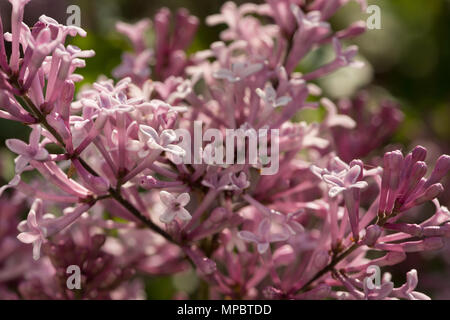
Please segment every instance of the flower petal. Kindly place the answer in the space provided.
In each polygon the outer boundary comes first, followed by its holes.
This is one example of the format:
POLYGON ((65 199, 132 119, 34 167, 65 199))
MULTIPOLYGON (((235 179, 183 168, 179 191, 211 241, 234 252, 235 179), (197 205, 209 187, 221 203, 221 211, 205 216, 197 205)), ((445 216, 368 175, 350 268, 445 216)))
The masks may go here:
POLYGON ((243 240, 250 242, 258 243, 258 238, 254 233, 247 231, 240 231, 237 236, 243 240))
POLYGON ((142 150, 138 151, 138 157, 142 159, 143 158, 147 157, 148 156, 150 152, 147 150, 140 149, 142 150))
POLYGON ((334 198, 346 189, 342 187, 334 187, 329 190, 329 196, 332 198, 334 198))
POLYGON ((34 126, 34 127, 31 133, 30 132, 29 143, 30 147, 35 148, 37 149, 39 146, 39 144, 41 136, 41 128, 38 124, 37 126, 34 126))
POLYGON ((389 281, 382 284, 381 287, 378 292, 377 299, 380 300, 381 300, 389 296, 394 288, 394 286, 393 282, 389 281))
POLYGON ((266 98, 266 94, 265 91, 259 88, 258 87, 255 91, 258 96, 263 100, 267 99, 266 98))
POLYGON ((186 153, 184 149, 179 146, 171 144, 164 148, 162 149, 165 151, 173 154, 176 156, 180 157, 184 157, 186 153))
POLYGON ((17 237, 18 240, 24 243, 28 243, 27 244, 35 242, 36 240, 40 238, 40 235, 36 233, 26 232, 21 232, 17 237))
POLYGON ((225 21, 222 15, 220 14, 213 14, 215 15, 211 15, 206 18, 206 24, 209 26, 213 26, 224 23, 225 21))
POLYGON ((27 218, 27 224, 30 229, 37 228, 38 228, 38 225, 36 217, 36 212, 34 210, 30 210, 30 211, 27 218))
POLYGON ((166 191, 161 191, 159 195, 160 195, 160 199, 163 203, 165 205, 168 207, 169 207, 173 204, 174 204, 176 200, 174 196, 168 192, 166 191))
POLYGON ((356 123, 351 117, 344 115, 335 115, 329 119, 328 124, 331 127, 339 126, 347 129, 351 129, 355 128, 356 124, 356 123))
POLYGON ((354 188, 363 189, 367 187, 368 185, 368 183, 364 181, 360 181, 356 183, 351 185, 350 188, 354 188))
POLYGON ((34 157, 35 160, 39 161, 43 161, 47 159, 49 154, 47 150, 46 149, 42 147, 43 148, 39 148, 35 156, 34 157))
POLYGON ((177 213, 177 211, 170 210, 166 210, 159 218, 161 222, 168 224, 172 222, 174 219, 177 213))
POLYGON ((293 230, 294 234, 304 233, 304 229, 303 225, 302 225, 296 221, 293 221, 293 220, 289 222, 288 226, 292 232, 293 230))
POLYGON ((344 184, 347 186, 354 184, 357 180, 361 173, 361 167, 358 165, 354 165, 347 173, 345 176, 344 180, 344 184))
POLYGON ((159 139, 162 146, 165 147, 172 143, 173 142, 177 139, 177 136, 174 130, 168 129, 170 130, 164 130, 161 134, 159 139))
POLYGON ((342 180, 337 177, 333 175, 323 175, 323 180, 329 184, 335 186, 340 187, 344 187, 344 184, 342 180))
POLYGON ((140 132, 141 132, 148 138, 152 139, 158 142, 159 138, 157 131, 153 128, 149 126, 145 125, 141 125, 139 126, 140 132))
POLYGON ((215 72, 213 73, 213 77, 217 79, 223 79, 227 80, 231 82, 237 79, 230 70, 222 69, 215 72))
POLYGON ((259 225, 258 232, 261 237, 265 238, 269 234, 271 227, 271 223, 270 219, 266 218, 267 219, 262 220, 260 224, 259 225))
POLYGON ((266 99, 270 101, 274 101, 276 98, 277 94, 275 90, 271 84, 270 83, 266 85, 265 89, 265 93, 266 99))
POLYGON ((180 208, 180 209, 176 211, 176 216, 177 214, 178 218, 184 221, 188 221, 192 219, 192 218, 189 212, 184 208, 180 208))
POLYGON ((30 160, 27 156, 19 155, 15 160, 15 173, 18 175, 22 173, 25 170, 29 163, 29 159, 30 160))
POLYGON ((7 139, 5 143, 8 148, 13 152, 20 155, 24 155, 26 156, 28 155, 29 147, 26 143, 20 140, 16 139, 7 139))
POLYGON ((184 207, 185 206, 189 203, 190 199, 190 195, 187 193, 183 193, 179 195, 176 200, 180 205, 180 206, 184 207))
POLYGON ((22 232, 26 232, 27 228, 27 222, 28 221, 24 220, 20 222, 17 227, 18 231, 22 232))
POLYGON ((30 211, 32 211, 36 214, 35 215, 37 221, 41 221, 42 217, 42 214, 44 210, 43 203, 41 199, 36 199, 33 203, 31 207, 30 211))
POLYGON ((138 152, 143 149, 143 145, 140 141, 136 140, 131 140, 127 142, 126 149, 129 151, 134 152, 138 152))
POLYGON ((4 191, 10 188, 16 187, 19 184, 20 180, 20 175, 15 175, 13 179, 6 185, 2 186, 0 189, 0 196, 2 195, 4 191))
POLYGON ((277 234, 271 234, 269 237, 269 242, 276 242, 285 241, 289 239, 289 234, 287 233, 283 234, 279 233, 275 233, 277 234))
POLYGON ((285 106, 286 105, 292 101, 292 98, 291 98, 287 96, 282 96, 284 97, 281 97, 276 100, 275 107, 285 106))
POLYGON ((240 74, 241 74, 242 77, 247 77, 256 73, 263 69, 263 65, 261 64, 251 64, 243 69, 240 74))
POLYGON ((264 254, 269 248, 269 243, 259 243, 258 242, 257 249, 260 254, 264 254))
POLYGON ((311 172, 316 176, 321 179, 322 179, 322 175, 326 173, 328 174, 329 172, 325 169, 323 169, 315 165, 311 165, 310 168, 311 172))

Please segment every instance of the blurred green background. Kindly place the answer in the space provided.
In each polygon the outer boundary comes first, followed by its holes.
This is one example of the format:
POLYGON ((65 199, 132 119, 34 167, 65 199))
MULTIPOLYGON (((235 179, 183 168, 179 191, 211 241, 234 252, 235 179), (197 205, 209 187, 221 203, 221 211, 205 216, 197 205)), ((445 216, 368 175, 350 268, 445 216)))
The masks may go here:
MULTIPOLYGON (((367 88, 377 95, 388 96, 399 102, 405 115, 405 121, 390 142, 403 144, 407 148, 414 140, 414 144, 422 143, 441 153, 450 153, 450 81, 449 77, 450 65, 450 0, 433 0, 429 1, 407 0, 371 0, 368 4, 375 4, 381 7, 382 30, 370 30, 364 35, 347 43, 356 43, 360 48, 360 58, 368 61, 368 67, 351 75, 344 74, 326 79, 322 84, 327 95, 337 99, 342 93, 351 94, 358 89, 367 88)), ((111 76, 111 70, 120 63, 122 51, 131 49, 126 39, 115 31, 115 22, 119 20, 134 22, 142 18, 153 17, 159 8, 164 6, 173 9, 185 7, 193 14, 200 18, 201 24, 199 31, 190 51, 209 48, 210 43, 218 39, 222 26, 211 28, 205 26, 205 17, 218 12, 225 1, 217 0, 154 0, 150 1, 134 0, 33 0, 27 7, 25 15, 26 24, 31 25, 44 13, 64 24, 68 16, 66 10, 69 5, 76 4, 81 8, 81 26, 88 31, 88 38, 76 38, 73 43, 84 49, 95 49, 96 57, 87 60, 87 68, 79 72, 85 77, 85 82, 94 82, 99 75, 111 76)), ((194 279, 190 273, 175 276, 175 281, 170 277, 148 278, 147 293, 150 299, 172 298, 176 287, 187 293, 199 284, 189 284, 188 279, 194 279)), ((361 13, 357 4, 352 2, 338 12, 331 23, 336 31, 357 20, 366 20, 370 14, 361 13)), ((0 141, 2 145, 5 139, 15 137, 25 138, 27 133, 21 125, 0 119, 0 141)), ((7 1, 1 0, 0 9, 5 29, 9 30, 10 5, 7 1)))

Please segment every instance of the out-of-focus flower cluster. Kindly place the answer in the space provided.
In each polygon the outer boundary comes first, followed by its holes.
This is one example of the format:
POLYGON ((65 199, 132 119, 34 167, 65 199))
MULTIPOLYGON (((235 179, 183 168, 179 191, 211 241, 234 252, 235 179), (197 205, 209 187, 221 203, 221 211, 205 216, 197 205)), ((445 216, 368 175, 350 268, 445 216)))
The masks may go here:
MULTIPOLYGON (((81 28, 63 25, 44 15, 31 29, 22 22, 26 0, 9 0, 12 6, 11 33, 5 33, 0 19, 0 117, 26 124, 31 130, 28 142, 10 138, 5 144, 15 155, 15 177, 1 188, 0 217, 0 298, 93 299, 144 299, 142 276, 172 275, 193 268, 207 287, 207 297, 243 299, 428 299, 424 293, 417 292, 418 274, 414 269, 407 273, 405 284, 394 284, 386 271, 375 288, 367 281, 371 265, 387 270, 405 259, 409 253, 440 249, 450 234, 450 214, 436 199, 444 190, 440 182, 450 169, 450 156, 444 155, 426 164, 427 149, 417 145, 410 153, 398 150, 386 153, 379 167, 364 158, 383 144, 402 120, 402 114, 393 103, 383 102, 376 111, 366 109, 366 93, 335 103, 324 97, 314 81, 347 66, 358 68, 357 47, 343 45, 343 41, 365 32, 365 22, 359 21, 342 30, 333 30, 328 21, 348 0, 268 0, 264 5, 224 3, 220 13, 207 18, 207 25, 226 25, 219 39, 205 51, 186 54, 200 22, 183 9, 174 14, 164 8, 152 19, 133 24, 117 23, 116 29, 130 39, 134 51, 125 53, 121 64, 113 72, 115 79, 102 79, 75 93, 75 84, 83 78, 75 73, 94 52, 65 44, 67 37, 87 36, 81 28), (261 175, 267 159, 258 158, 258 163, 214 164, 208 152, 200 153, 203 161, 185 163, 186 147, 177 130, 182 128, 194 137, 198 120, 204 129, 239 129, 250 134, 247 144, 251 144, 252 130, 279 130, 279 139, 267 143, 279 145, 279 171, 272 175, 261 175), (296 68, 307 55, 323 45, 333 47, 335 59, 304 75, 296 68), (321 123, 293 122, 293 118, 301 109, 322 107, 327 111, 321 123), (69 289, 66 283, 68 266, 81 268, 81 289, 69 289), (437 208, 423 221, 414 220, 410 213, 431 200, 437 208), (146 44, 146 34, 152 27, 156 37, 153 46, 146 44), (29 208, 25 221, 19 222, 23 205, 29 208)), ((217 141, 203 139, 200 150, 211 150, 217 141)))

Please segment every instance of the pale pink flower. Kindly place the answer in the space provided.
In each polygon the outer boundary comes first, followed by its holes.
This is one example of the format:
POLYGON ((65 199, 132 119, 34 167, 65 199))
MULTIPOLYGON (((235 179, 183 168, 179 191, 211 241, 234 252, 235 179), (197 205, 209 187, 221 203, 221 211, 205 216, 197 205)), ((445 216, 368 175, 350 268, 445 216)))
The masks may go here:
POLYGON ((177 145, 171 143, 176 141, 176 133, 172 130, 165 130, 158 135, 155 129, 149 126, 143 125, 139 125, 140 140, 143 142, 152 150, 165 151, 173 154, 177 156, 184 156, 185 152, 182 148, 177 145))
POLYGON ((165 191, 162 191, 159 193, 161 202, 166 206, 166 209, 160 217, 160 221, 167 224, 172 222, 176 217, 184 221, 187 221, 191 219, 190 213, 184 208, 190 201, 190 197, 188 193, 182 193, 176 197, 170 193, 165 191))
POLYGON ((89 209, 90 205, 86 204, 80 206, 74 209, 70 208, 63 216, 56 218, 51 214, 43 214, 44 210, 42 201, 38 198, 33 204, 26 221, 22 221, 18 226, 18 229, 21 233, 16 237, 23 243, 33 243, 33 259, 38 260, 40 256, 40 251, 41 245, 47 240, 45 239, 59 232, 67 227, 77 220, 81 215, 89 209))
POLYGON ((21 172, 26 166, 30 160, 45 161, 48 157, 49 153, 44 147, 40 145, 41 132, 42 128, 38 125, 33 127, 33 129, 30 135, 29 143, 28 145, 22 141, 17 139, 10 139, 5 142, 7 147, 13 152, 20 156, 16 162, 16 172, 21 172))
POLYGON ((361 167, 355 165, 347 171, 334 175, 325 174, 323 177, 324 181, 329 184, 330 188, 329 192, 329 196, 333 198, 335 197, 344 191, 354 189, 363 189, 367 187, 368 183, 364 181, 357 181, 361 173, 361 167))

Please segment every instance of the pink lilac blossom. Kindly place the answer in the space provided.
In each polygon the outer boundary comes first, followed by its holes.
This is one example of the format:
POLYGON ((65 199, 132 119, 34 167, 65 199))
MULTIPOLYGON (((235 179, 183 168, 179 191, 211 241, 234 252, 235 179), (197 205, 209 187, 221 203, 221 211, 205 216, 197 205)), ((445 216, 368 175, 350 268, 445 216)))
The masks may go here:
MULTIPOLYGON (((220 13, 207 18, 207 25, 226 25, 218 40, 207 50, 190 55, 186 53, 200 22, 184 9, 174 15, 167 9, 161 9, 152 21, 147 19, 134 24, 118 23, 115 29, 129 39, 133 50, 124 54, 122 64, 112 72, 116 79, 102 79, 80 90, 75 97, 75 84, 83 78, 75 73, 95 52, 64 44, 68 36, 87 36, 82 28, 65 26, 44 15, 31 29, 22 22, 26 1, 12 0, 11 34, 0 31, 0 117, 32 127, 28 143, 13 138, 5 142, 9 150, 16 154, 14 178, 1 189, 24 199, 24 205, 31 207, 25 220, 18 224, 18 210, 0 210, 0 254, 0 297, 32 299, 144 299, 142 278, 135 275, 171 275, 194 268, 207 287, 209 299, 429 299, 425 294, 417 292, 418 276, 416 269, 407 273, 405 285, 394 286, 388 269, 404 261, 410 252, 424 252, 439 249, 450 235, 450 215, 436 200, 445 188, 440 182, 450 170, 450 157, 442 154, 427 175, 426 148, 418 146, 406 155, 400 150, 386 153, 380 167, 364 157, 381 146, 401 121, 401 113, 392 103, 382 103, 380 112, 373 114, 366 110, 366 93, 333 104, 312 81, 346 67, 359 67, 356 45, 343 47, 341 41, 365 32, 361 20, 342 30, 333 30, 328 20, 349 1, 268 0, 264 5, 225 3, 220 13), (204 130, 255 129, 279 129, 279 171, 269 176, 260 173, 267 164, 261 157, 256 164, 216 164, 207 152, 200 163, 190 164, 177 161, 186 157, 177 129, 195 133, 194 121, 201 121, 204 130), (336 58, 306 74, 294 72, 299 64, 315 48, 332 45, 336 58), (321 124, 293 121, 299 110, 324 105, 327 114, 321 124), (65 288, 66 267, 77 264, 82 269, 81 290, 65 288), (430 200, 438 207, 435 213, 425 221, 403 220, 430 200), (384 268, 381 286, 372 289, 366 282, 370 265, 384 268), (153 48, 145 39, 150 28, 157 34, 153 48), (24 172, 35 172, 31 180, 21 179, 24 172), (380 251, 380 258, 369 258, 368 251, 380 251), (5 52, 5 42, 11 42, 11 54, 5 52), (50 207, 56 214, 45 214, 50 207), (310 100, 316 96, 321 104, 310 100)), ((200 149, 211 150, 211 144, 204 143, 200 149)), ((12 203, 1 199, 0 206, 8 206, 12 203)))

